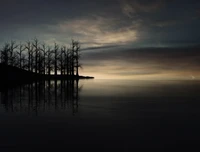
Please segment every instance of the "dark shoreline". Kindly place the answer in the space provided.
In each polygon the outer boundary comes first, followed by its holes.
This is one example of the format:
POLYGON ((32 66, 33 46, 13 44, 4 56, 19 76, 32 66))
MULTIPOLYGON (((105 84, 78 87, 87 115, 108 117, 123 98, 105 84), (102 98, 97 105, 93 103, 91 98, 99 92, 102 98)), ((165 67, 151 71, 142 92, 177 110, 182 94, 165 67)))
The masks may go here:
POLYGON ((0 72, 1 70, 0 77, 0 91, 5 90, 9 88, 16 87, 24 84, 42 81, 58 80, 69 81, 83 79, 94 79, 94 77, 88 76, 64 75, 51 75, 37 74, 33 72, 31 72, 17 68, 17 67, 10 66, 8 65, 0 64, 0 72))
POLYGON ((94 79, 94 77, 86 76, 79 76, 77 77, 75 76, 73 77, 57 75, 59 76, 53 76, 53 75, 49 77, 50 76, 43 75, 41 76, 33 77, 29 78, 31 77, 24 79, 17 79, 13 80, 5 79, 0 79, 0 92, 6 91, 7 90, 11 88, 13 88, 23 85, 37 82, 50 81, 77 81, 83 79, 81 80, 86 79, 94 79))

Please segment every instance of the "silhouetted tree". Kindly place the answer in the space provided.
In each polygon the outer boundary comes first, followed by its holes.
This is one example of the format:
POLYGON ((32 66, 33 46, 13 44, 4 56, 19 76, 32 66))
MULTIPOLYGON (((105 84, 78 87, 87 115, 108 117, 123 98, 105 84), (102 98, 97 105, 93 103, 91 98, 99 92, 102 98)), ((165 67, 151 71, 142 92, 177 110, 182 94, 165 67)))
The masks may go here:
POLYGON ((79 69, 80 65, 79 61, 80 57, 80 43, 77 41, 72 40, 71 43, 70 48, 67 49, 66 46, 58 47, 60 46, 56 43, 55 43, 53 48, 52 49, 44 44, 41 45, 38 40, 39 39, 35 39, 32 41, 28 41, 24 44, 20 43, 18 46, 14 41, 11 41, 11 43, 5 43, 3 47, 0 50, 0 57, 1 63, 8 65, 14 66, 33 72, 45 75, 46 74, 51 75, 52 70, 53 71, 55 76, 57 76, 59 71, 62 76, 64 75, 71 76, 73 76, 72 77, 76 75, 78 78, 79 74, 79 69))
POLYGON ((53 70, 52 62, 53 63, 52 59, 53 57, 52 56, 52 52, 50 47, 49 47, 46 53, 47 55, 47 62, 46 60, 47 64, 46 67, 47 65, 47 73, 50 77, 51 74, 52 69, 53 70))
POLYGON ((14 41, 11 41, 10 45, 9 54, 9 65, 14 66, 16 65, 16 57, 17 59, 15 49, 18 47, 15 43, 14 41))
POLYGON ((65 61, 65 56, 66 48, 64 45, 61 49, 59 59, 60 63, 59 61, 59 68, 61 75, 64 75, 65 73, 65 65, 64 67, 65 63, 64 65, 65 61))
POLYGON ((6 42, 1 50, 1 63, 3 63, 7 65, 8 65, 9 57, 10 45, 7 43, 6 42))
POLYGON ((53 49, 54 55, 54 72, 55 76, 57 76, 58 64, 58 58, 59 54, 58 49, 59 51, 59 47, 55 42, 54 47, 54 51, 53 49))
POLYGON ((64 73, 68 75, 66 76, 70 75, 70 49, 66 49, 68 50, 64 52, 66 53, 64 54, 65 56, 65 60, 64 58, 65 62, 64 60, 65 64, 66 73, 64 73))
POLYGON ((25 46, 25 47, 27 51, 28 57, 27 61, 28 59, 27 68, 28 66, 28 71, 34 72, 33 71, 33 47, 31 43, 31 42, 28 41, 25 46))
POLYGON ((74 41, 72 42, 75 47, 74 50, 74 60, 75 64, 74 62, 75 65, 74 65, 76 73, 76 76, 79 76, 79 71, 80 63, 79 65, 80 51, 80 43, 78 41, 74 41))
POLYGON ((70 71, 70 75, 73 76, 74 76, 74 66, 75 68, 74 63, 74 58, 75 60, 74 55, 74 48, 75 50, 74 40, 72 40, 71 48, 69 49, 70 55, 69 59, 70 71))
POLYGON ((34 64, 35 69, 35 73, 38 73, 38 58, 39 48, 39 44, 37 43, 39 43, 37 39, 34 39, 34 42, 33 40, 32 44, 34 48, 34 51, 35 55, 34 53, 35 57, 34 55, 35 61, 35 66, 34 64))
POLYGON ((47 49, 45 44, 43 44, 41 49, 42 53, 41 58, 41 63, 42 65, 41 64, 42 68, 42 74, 46 74, 46 61, 47 49))
POLYGON ((39 74, 42 74, 43 66, 42 62, 43 64, 43 54, 41 49, 39 46, 38 55, 38 68, 39 74))
POLYGON ((22 63, 24 59, 25 58, 21 56, 23 56, 22 52, 23 53, 24 50, 25 52, 25 48, 24 45, 20 43, 19 47, 19 51, 17 51, 18 60, 18 64, 19 68, 22 68, 22 63))

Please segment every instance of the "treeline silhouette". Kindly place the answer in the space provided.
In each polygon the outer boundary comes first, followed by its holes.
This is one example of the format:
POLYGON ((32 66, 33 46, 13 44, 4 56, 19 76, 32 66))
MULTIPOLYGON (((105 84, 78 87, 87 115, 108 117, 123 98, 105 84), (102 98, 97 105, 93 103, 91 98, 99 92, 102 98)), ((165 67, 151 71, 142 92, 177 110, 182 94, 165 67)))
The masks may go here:
POLYGON ((32 83, 24 85, 21 85, 15 88, 11 88, 0 92, 0 97, 1 105, 3 105, 5 112, 15 112, 13 113, 23 112, 23 113, 39 115, 40 113, 47 112, 52 112, 72 110, 73 115, 74 114, 78 112, 79 93, 81 89, 82 88, 78 86, 79 80, 50 80, 46 81, 36 81, 32 83))
POLYGON ((57 76, 59 72, 61 76, 79 76, 79 69, 81 66, 79 62, 80 56, 80 44, 78 41, 72 40, 70 47, 68 48, 65 46, 59 46, 59 45, 55 43, 53 47, 48 46, 44 43, 39 43, 38 39, 34 39, 23 44, 22 43, 18 44, 16 42, 12 41, 9 43, 5 43, 1 49, 0 50, 0 63, 5 64, 3 65, 8 65, 32 72, 43 75, 53 75, 57 76))

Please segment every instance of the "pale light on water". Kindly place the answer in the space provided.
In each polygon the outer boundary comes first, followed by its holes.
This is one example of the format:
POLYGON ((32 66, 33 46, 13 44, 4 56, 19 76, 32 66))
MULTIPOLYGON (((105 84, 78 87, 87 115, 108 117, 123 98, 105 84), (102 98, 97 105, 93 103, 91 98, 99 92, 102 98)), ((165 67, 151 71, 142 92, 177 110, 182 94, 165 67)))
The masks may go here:
POLYGON ((80 80, 78 84, 74 82, 55 81, 30 84, 4 91, 0 93, 0 100, 1 104, 0 109, 0 130, 1 138, 0 147, 19 147, 23 146, 44 147, 73 147, 75 140, 78 147, 89 147, 98 146, 101 148, 107 148, 127 150, 133 149, 138 146, 145 148, 165 148, 165 144, 171 147, 176 143, 178 145, 183 144, 186 146, 196 145, 200 136, 199 123, 200 118, 199 103, 200 96, 199 92, 200 88, 200 81, 150 81, 116 80, 95 80, 80 80))

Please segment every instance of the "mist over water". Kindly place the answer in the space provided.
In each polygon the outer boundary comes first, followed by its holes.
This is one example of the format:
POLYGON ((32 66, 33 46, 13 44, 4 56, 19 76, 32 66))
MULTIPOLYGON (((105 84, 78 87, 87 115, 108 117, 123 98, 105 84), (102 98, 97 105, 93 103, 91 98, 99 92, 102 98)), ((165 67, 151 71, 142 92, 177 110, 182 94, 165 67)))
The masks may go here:
POLYGON ((199 92, 200 88, 200 81, 149 81, 115 80, 95 80, 65 81, 52 81, 36 82, 0 92, 0 133, 1 137, 0 148, 21 147, 56 147, 60 148, 64 147, 87 148, 97 147, 105 149, 119 149, 127 151, 137 148, 156 148, 163 149, 175 147, 178 149, 191 147, 197 147, 200 134, 200 119, 199 102, 200 96, 199 92))

